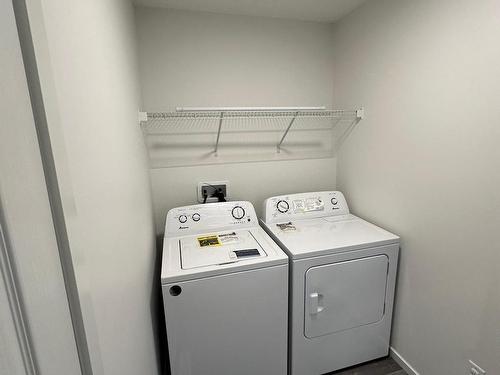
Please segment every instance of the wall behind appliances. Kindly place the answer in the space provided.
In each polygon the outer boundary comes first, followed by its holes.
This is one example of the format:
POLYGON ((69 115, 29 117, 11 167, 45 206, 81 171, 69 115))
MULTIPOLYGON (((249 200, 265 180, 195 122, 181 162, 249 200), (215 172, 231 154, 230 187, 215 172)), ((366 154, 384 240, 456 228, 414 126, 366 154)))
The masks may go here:
MULTIPOLYGON (((327 24, 275 19, 137 7, 136 12, 140 73, 143 98, 143 109, 147 111, 169 111, 181 106, 329 106, 332 101, 332 26, 327 24)), ((307 190, 333 189, 335 185, 335 158, 295 161, 216 165, 159 169, 151 172, 157 232, 163 231, 165 215, 168 209, 180 205, 196 203, 196 186, 199 181, 229 179, 231 184, 232 199, 250 199, 259 209, 263 199, 269 195, 307 190)))
POLYGON ((92 0, 80 1, 35 0, 27 2, 47 119, 63 203, 64 214, 74 266, 94 375, 109 374, 137 375, 158 373, 154 335, 153 302, 156 298, 152 291, 155 244, 150 188, 146 157, 142 136, 137 120, 140 90, 137 77, 133 5, 121 0, 92 0))
POLYGON ((392 346, 422 374, 468 374, 467 360, 471 358, 491 374, 500 374, 500 193, 500 127, 500 45, 497 40, 500 33, 500 4, 497 0, 412 1, 389 0, 368 2, 338 24, 335 31, 335 104, 342 106, 363 102, 367 115, 362 126, 358 126, 344 144, 338 156, 338 185, 351 203, 353 211, 401 235, 402 248, 392 346))
POLYGON ((173 168, 151 170, 155 208, 156 227, 158 234, 163 232, 166 213, 171 207, 193 204, 197 204, 196 188, 199 181, 223 180, 227 178, 230 182, 231 200, 247 200, 253 203, 258 215, 260 215, 263 202, 267 197, 283 193, 329 190, 335 188, 335 164, 334 159, 320 159, 316 160, 306 160, 232 164, 173 168))

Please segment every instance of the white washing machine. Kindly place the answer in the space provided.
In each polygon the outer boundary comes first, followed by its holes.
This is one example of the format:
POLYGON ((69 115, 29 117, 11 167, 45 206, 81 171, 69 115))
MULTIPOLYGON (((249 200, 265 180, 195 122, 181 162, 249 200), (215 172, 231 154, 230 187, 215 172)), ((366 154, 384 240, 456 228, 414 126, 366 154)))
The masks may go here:
POLYGON ((349 213, 348 206, 342 192, 330 191, 277 196, 267 199, 264 204, 264 217, 262 224, 265 229, 290 257, 289 366, 291 375, 319 375, 388 355, 399 244, 399 237, 349 213))
POLYGON ((197 205, 176 208, 169 211, 166 221, 161 277, 171 371, 173 375, 251 375, 260 374, 285 375, 287 371, 288 266, 288 258, 260 226, 251 202, 240 201, 197 205))

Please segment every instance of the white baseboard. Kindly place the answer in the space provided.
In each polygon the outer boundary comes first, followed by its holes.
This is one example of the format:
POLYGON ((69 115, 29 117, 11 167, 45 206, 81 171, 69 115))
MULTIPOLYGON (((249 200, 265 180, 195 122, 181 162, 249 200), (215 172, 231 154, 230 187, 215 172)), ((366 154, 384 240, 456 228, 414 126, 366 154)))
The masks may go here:
POLYGON ((396 363, 397 363, 405 370, 408 375, 420 375, 396 350, 392 347, 390 347, 390 357, 392 357, 396 363))

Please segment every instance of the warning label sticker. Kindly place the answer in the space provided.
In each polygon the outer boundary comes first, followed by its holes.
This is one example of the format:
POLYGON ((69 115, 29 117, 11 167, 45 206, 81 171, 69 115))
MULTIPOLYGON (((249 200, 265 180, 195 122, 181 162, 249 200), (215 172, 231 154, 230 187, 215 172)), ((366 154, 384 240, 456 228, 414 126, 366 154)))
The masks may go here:
POLYGON ((197 239, 200 247, 215 246, 228 245, 226 244, 238 243, 239 239, 238 235, 234 232, 229 232, 227 233, 198 237, 197 239))
POLYGON ((295 226, 295 225, 292 224, 292 222, 290 222, 286 223, 276 224, 278 228, 285 232, 291 231, 295 231, 297 230, 295 226))
POLYGON ((219 236, 215 235, 212 235, 208 236, 198 237, 197 239, 199 243, 200 247, 215 246, 220 246, 221 244, 220 239, 219 241, 219 236))
POLYGON ((239 238, 235 232, 231 232, 229 233, 221 234, 217 237, 219 237, 219 241, 224 244, 235 243, 239 242, 239 238))

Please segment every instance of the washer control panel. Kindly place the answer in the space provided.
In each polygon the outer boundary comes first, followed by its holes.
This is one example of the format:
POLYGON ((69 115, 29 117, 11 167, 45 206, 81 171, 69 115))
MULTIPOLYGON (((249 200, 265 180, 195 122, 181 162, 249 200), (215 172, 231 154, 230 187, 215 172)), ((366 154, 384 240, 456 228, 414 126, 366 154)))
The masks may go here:
POLYGON ((246 228, 258 226, 258 220, 253 206, 250 202, 244 201, 238 201, 236 202, 227 202, 200 204, 175 208, 170 210, 167 215, 166 222, 165 233, 181 235, 181 233, 191 234, 209 232, 213 230, 246 228))
POLYGON ((268 223, 289 221, 294 219, 333 216, 349 214, 349 210, 345 198, 341 192, 337 191, 327 191, 325 192, 316 192, 293 194, 268 198, 264 203, 264 221, 268 223))

